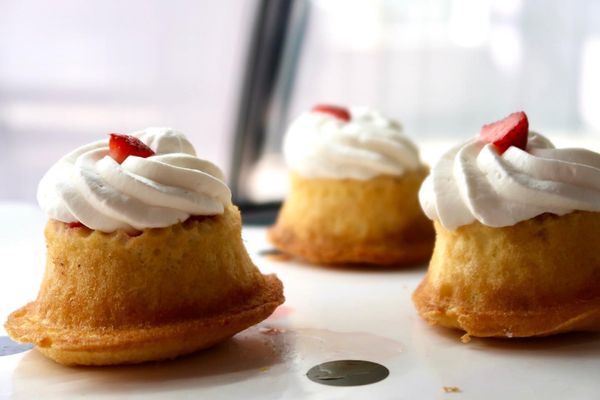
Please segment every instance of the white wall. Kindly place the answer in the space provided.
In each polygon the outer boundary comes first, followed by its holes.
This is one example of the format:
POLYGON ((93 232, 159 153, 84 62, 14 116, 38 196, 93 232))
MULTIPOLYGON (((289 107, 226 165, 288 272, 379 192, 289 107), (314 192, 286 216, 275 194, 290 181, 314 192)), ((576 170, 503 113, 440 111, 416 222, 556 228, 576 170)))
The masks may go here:
POLYGON ((51 164, 68 151, 80 145, 97 139, 110 132, 126 132, 152 125, 172 126, 186 133, 196 146, 199 154, 213 160, 226 169, 229 165, 231 138, 245 53, 257 0, 239 0, 200 1, 192 0, 105 0, 99 1, 57 0, 0 0, 0 199, 33 201, 38 180, 51 164))

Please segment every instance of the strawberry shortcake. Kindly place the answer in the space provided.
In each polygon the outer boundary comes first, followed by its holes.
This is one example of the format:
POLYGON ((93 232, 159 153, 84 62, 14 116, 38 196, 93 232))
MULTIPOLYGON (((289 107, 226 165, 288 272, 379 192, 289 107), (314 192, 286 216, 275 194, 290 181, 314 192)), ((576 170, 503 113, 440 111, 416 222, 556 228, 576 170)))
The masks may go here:
POLYGON ((240 212, 231 202, 231 195, 220 170, 210 162, 196 157, 195 150, 183 134, 168 128, 150 128, 130 135, 111 134, 110 138, 81 147, 59 160, 41 180, 38 190, 38 201, 49 218, 46 228, 47 256, 45 273, 37 299, 11 314, 5 326, 10 336, 18 342, 33 343, 41 353, 62 364, 97 365, 122 364, 171 358, 211 346, 268 317, 283 300, 282 283, 273 275, 263 276, 250 259, 241 240, 240 212))
POLYGON ((349 109, 337 106, 319 105, 299 116, 291 125, 284 138, 284 155, 291 172, 291 190, 281 209, 276 223, 269 231, 269 239, 281 251, 315 263, 329 264, 358 263, 389 265, 403 265, 423 262, 431 256, 434 234, 431 222, 425 217, 418 204, 418 190, 428 171, 427 167, 421 162, 417 148, 403 133, 401 125, 372 109, 357 107, 349 109))
POLYGON ((426 276, 412 296, 419 314, 432 324, 464 330, 469 336, 498 337, 517 337, 540 336, 575 330, 600 330, 600 196, 600 154, 585 149, 567 148, 556 149, 544 136, 530 131, 526 113, 517 112, 500 121, 483 126, 479 135, 447 152, 434 167, 420 190, 420 202, 427 216, 434 221, 437 236, 434 251, 426 276))

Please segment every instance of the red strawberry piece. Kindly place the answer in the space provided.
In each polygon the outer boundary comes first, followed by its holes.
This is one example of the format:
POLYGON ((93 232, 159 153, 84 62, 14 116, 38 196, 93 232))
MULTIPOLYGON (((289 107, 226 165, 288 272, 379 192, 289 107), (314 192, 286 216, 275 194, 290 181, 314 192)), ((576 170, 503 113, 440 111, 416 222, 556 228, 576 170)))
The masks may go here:
POLYGON ((335 117, 344 121, 350 121, 351 117, 349 110, 347 108, 333 105, 320 104, 313 107, 311 111, 316 112, 326 113, 334 116, 335 117))
POLYGON ((81 222, 76 221, 78 222, 72 222, 66 223, 69 228, 85 228, 85 224, 84 226, 81 222))
POLYGON ((528 136, 528 127, 529 127, 527 115, 523 112, 516 112, 499 121, 489 124, 483 126, 480 132, 480 137, 488 143, 494 144, 497 148, 499 153, 503 154, 510 146, 514 146, 524 150, 526 149, 528 136))
POLYGON ((129 156, 136 156, 144 158, 154 155, 156 153, 137 138, 129 135, 111 133, 109 141, 109 153, 112 158, 120 164, 129 156))

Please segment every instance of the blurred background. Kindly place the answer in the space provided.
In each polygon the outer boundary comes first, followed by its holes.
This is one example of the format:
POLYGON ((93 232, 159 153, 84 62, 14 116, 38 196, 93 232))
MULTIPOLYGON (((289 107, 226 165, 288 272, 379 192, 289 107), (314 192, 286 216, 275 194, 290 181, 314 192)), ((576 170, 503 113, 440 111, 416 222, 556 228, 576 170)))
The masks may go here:
POLYGON ((72 149, 113 132, 127 132, 154 125, 175 127, 188 135, 201 157, 213 160, 225 170, 239 202, 254 203, 280 200, 286 189, 286 173, 280 154, 282 136, 290 120, 317 102, 372 106, 401 121, 407 134, 421 146, 423 159, 431 163, 451 144, 477 133, 481 125, 520 109, 527 111, 533 129, 551 136, 558 145, 581 145, 600 151, 600 2, 593 0, 223 0, 217 2, 189 0, 110 0, 96 1, 58 0, 0 0, 0 201, 34 202, 37 182, 54 161, 72 149))

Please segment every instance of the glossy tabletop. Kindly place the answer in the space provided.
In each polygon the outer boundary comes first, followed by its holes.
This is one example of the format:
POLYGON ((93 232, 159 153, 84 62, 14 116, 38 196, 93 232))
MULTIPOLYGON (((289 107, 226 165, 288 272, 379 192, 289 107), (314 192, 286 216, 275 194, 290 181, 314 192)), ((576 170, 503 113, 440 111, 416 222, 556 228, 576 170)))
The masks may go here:
MULTIPOLYGON (((243 234, 249 253, 263 272, 276 272, 284 282, 287 301, 267 320, 212 349, 172 361, 134 366, 101 368, 64 367, 46 359, 34 350, 0 357, 0 398, 34 399, 101 398, 178 398, 235 399, 246 398, 279 399, 596 399, 600 390, 600 334, 569 334, 550 338, 498 340, 474 339, 465 344, 460 341, 461 332, 432 328, 419 319, 409 298, 427 268, 423 265, 397 270, 354 268, 326 268, 278 259, 264 253, 272 247, 265 241, 265 228, 245 228, 243 234), (305 375, 311 367, 324 362, 345 359, 374 361, 388 368, 390 376, 379 382, 363 386, 343 387, 326 386, 311 381, 305 375)), ((45 220, 36 206, 13 203, 0 203, 0 254, 3 272, 0 281, 0 317, 3 321, 10 311, 35 298, 43 271, 44 245, 42 232, 45 220)), ((0 327, 0 337, 7 334, 0 327)))

